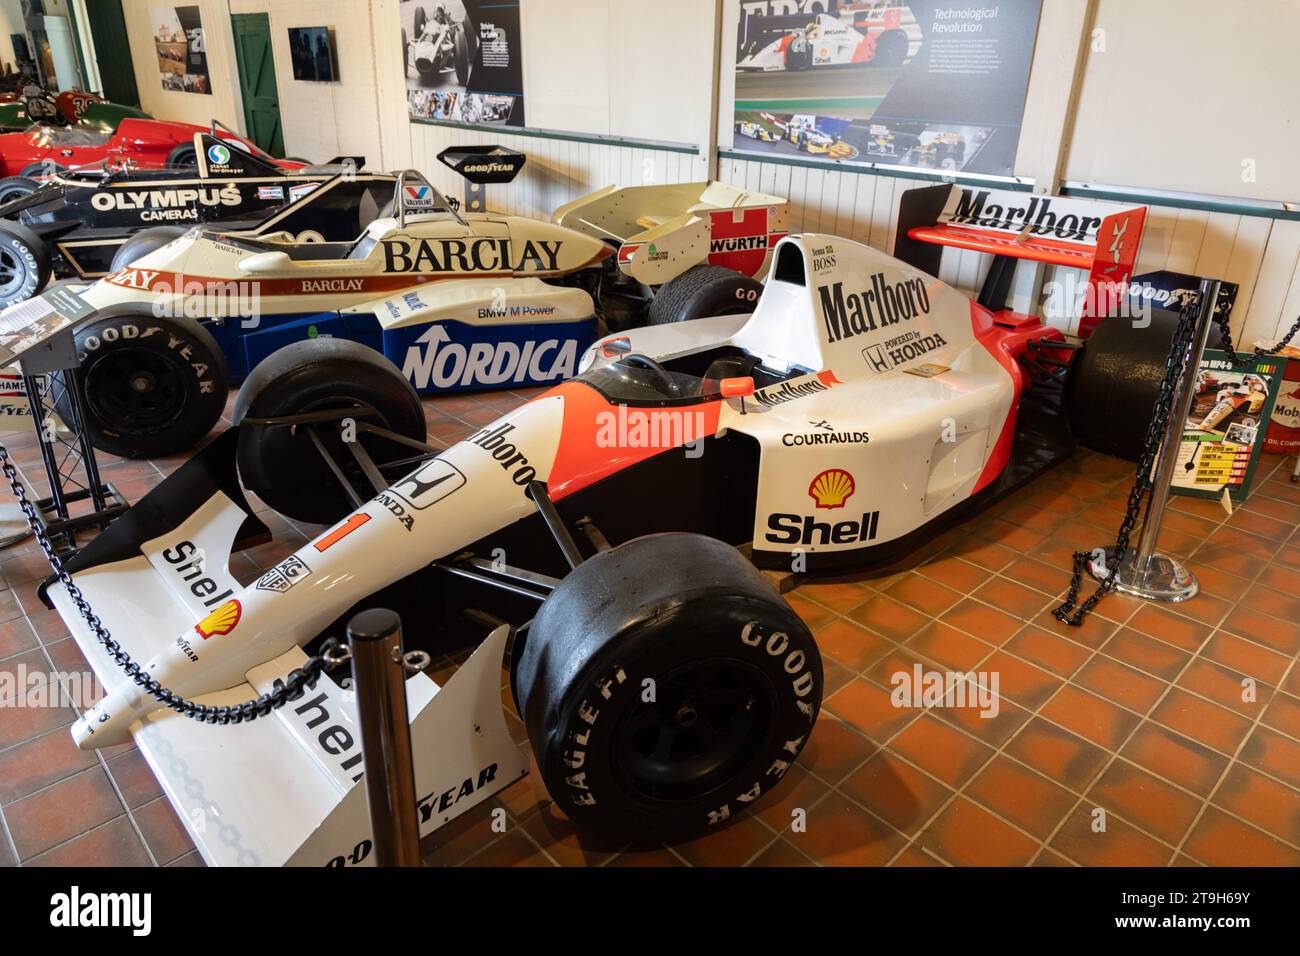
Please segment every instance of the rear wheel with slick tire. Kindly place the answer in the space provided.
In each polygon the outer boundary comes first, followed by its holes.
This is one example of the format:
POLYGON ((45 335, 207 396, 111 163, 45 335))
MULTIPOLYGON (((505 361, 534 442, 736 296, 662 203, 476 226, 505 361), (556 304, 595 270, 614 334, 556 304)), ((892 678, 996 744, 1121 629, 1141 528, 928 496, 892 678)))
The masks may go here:
POLYGON ((28 299, 40 292, 50 278, 52 267, 50 252, 44 240, 29 228, 19 223, 11 221, 0 221, 0 308, 28 299))
POLYGON ((701 264, 693 267, 663 285, 656 294, 649 307, 647 320, 650 325, 670 324, 697 318, 752 312, 763 289, 763 283, 736 271, 719 266, 701 264))
POLYGON ((128 266, 185 234, 188 228, 179 226, 154 226, 135 233, 120 245, 111 262, 110 271, 115 272, 128 266))
POLYGON ((19 198, 28 195, 38 189, 40 184, 31 179, 24 176, 13 176, 0 179, 0 206, 19 198))
POLYGON ((815 725, 823 688, 821 657, 808 628, 768 581, 732 547, 702 535, 673 533, 640 537, 586 559, 555 588, 532 621, 513 667, 512 684, 545 783, 554 801, 575 822, 623 840, 676 840, 693 837, 725 823, 773 789, 796 758, 815 725))
POLYGON ((48 159, 29 164, 18 173, 22 177, 32 179, 59 174, 67 171, 65 167, 48 159))
POLYGON ((180 143, 171 150, 167 157, 165 164, 167 168, 175 169, 196 167, 198 163, 197 151, 193 143, 180 143))
MULTIPOLYGON (((219 344, 205 328, 191 319, 154 316, 149 306, 115 308, 76 329, 75 340, 82 367, 84 425, 95 448, 125 458, 146 458, 182 452, 196 445, 219 422, 230 389, 226 362, 219 344)), ((70 412, 70 397, 61 393, 54 404, 65 421, 70 412)))
MULTIPOLYGON (((262 361, 244 381, 235 402, 231 418, 240 428, 237 457, 242 484, 287 518, 329 525, 351 511, 353 503, 321 455, 306 428, 251 421, 326 411, 341 411, 357 422, 365 422, 422 443, 427 433, 421 400, 408 380, 383 355, 359 343, 333 338, 317 338, 286 345, 262 361)), ((320 425, 315 432, 363 499, 371 497, 369 481, 346 446, 333 420, 320 425)), ((358 429, 354 439, 379 464, 416 454, 411 448, 358 429)), ((394 481, 400 474, 385 475, 394 481)))
POLYGON ((1072 433, 1082 444, 1097 451, 1134 461, 1141 457, 1151 416, 1167 367, 1169 353, 1179 315, 1153 309, 1150 324, 1139 327, 1129 318, 1114 315, 1101 320, 1070 363, 1062 403, 1072 433))

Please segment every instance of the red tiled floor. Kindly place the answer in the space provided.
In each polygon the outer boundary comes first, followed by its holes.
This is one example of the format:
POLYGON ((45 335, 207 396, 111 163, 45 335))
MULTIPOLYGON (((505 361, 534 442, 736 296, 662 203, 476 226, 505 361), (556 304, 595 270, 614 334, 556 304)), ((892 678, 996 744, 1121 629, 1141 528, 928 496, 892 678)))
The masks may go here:
MULTIPOLYGON (((1065 627, 1051 615, 1068 582, 1072 551, 1106 542, 1118 522, 1134 466, 1086 451, 972 519, 944 532, 896 566, 787 580, 790 603, 814 631, 825 661, 826 695, 822 716, 802 757, 766 801, 728 826, 677 848, 613 846, 574 831, 533 775, 443 828, 431 839, 429 863, 485 865, 942 865, 1300 865, 1300 497, 1280 459, 1265 457, 1251 498, 1229 519, 1218 502, 1173 498, 1161 544, 1189 558, 1203 592, 1185 605, 1163 606, 1109 594, 1082 627, 1065 627), (996 716, 946 701, 928 710, 893 705, 890 678, 918 664, 926 670, 996 674, 999 690, 996 716), (495 807, 506 811, 506 832, 491 827, 495 807)), ((96 755, 75 749, 68 735, 71 708, 0 708, 0 866, 12 863, 8 832, 25 864, 195 865, 198 855, 138 752, 128 745, 96 755)), ((46 572, 36 549, 23 545, 0 555, 0 670, 85 670, 85 661, 58 618, 35 599, 34 585, 46 572)), ((431 435, 449 443, 525 399, 520 393, 495 393, 426 400, 431 435)), ((282 539, 235 556, 236 571, 248 578, 318 529, 301 528, 269 513, 264 516, 282 539)), ((129 494, 142 494, 186 459, 182 454, 153 462, 105 462, 106 471, 129 494)), ((33 447, 14 449, 36 471, 33 447)), ((525 748, 523 725, 511 715, 511 727, 525 748)))
POLYGON ((957 797, 917 839, 921 846, 933 853, 958 865, 977 866, 1022 866, 1031 861, 1038 849, 1038 843, 963 797, 957 797))

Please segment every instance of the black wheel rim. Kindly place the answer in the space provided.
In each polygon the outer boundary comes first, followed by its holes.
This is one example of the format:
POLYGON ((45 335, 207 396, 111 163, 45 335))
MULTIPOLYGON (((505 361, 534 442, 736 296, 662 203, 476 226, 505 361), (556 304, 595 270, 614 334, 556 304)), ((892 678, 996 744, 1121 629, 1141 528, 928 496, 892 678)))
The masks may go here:
POLYGON ((772 726, 773 694, 770 680, 751 663, 731 658, 712 658, 683 664, 656 680, 655 703, 639 702, 622 719, 614 737, 614 760, 629 787, 642 798, 658 801, 690 801, 705 795, 733 778, 759 751, 772 726))
POLYGON ((176 152, 168 165, 173 168, 185 168, 197 165, 197 155, 193 148, 176 152))
POLYGON ((0 245, 0 303, 7 304, 14 295, 21 291, 26 283, 28 276, 27 264, 13 249, 6 245, 0 245))
POLYGON ((188 368, 170 357, 148 349, 125 347, 107 353, 89 367, 86 375, 85 396, 91 415, 116 434, 131 435, 150 434, 170 426, 180 418, 186 406, 188 368))

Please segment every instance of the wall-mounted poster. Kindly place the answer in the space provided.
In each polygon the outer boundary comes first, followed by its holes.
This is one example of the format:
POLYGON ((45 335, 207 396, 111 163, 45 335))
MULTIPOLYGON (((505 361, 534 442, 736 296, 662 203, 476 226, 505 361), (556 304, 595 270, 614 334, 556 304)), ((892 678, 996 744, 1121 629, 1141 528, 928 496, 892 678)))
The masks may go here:
POLYGON ((798 156, 1007 176, 1012 174, 1042 0, 792 0, 741 0, 736 66, 734 116, 735 148, 798 156))
POLYGON ((195 5, 169 8, 156 8, 151 11, 153 30, 162 84, 165 90, 207 94, 211 92, 203 29, 199 7, 195 5))
POLYGON ((519 0, 404 0, 399 4, 402 26, 402 55, 406 81, 408 113, 412 119, 439 120, 488 125, 524 126, 519 0))

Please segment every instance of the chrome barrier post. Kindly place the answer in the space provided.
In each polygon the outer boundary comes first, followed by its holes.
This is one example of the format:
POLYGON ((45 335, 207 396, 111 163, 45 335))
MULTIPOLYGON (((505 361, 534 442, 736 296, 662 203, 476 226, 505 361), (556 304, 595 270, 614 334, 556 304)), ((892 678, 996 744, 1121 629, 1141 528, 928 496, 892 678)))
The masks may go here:
MULTIPOLYGON (((1178 381, 1172 401, 1169 418, 1156 466, 1144 520, 1136 547, 1130 547, 1115 573, 1115 590, 1146 599, 1174 603, 1185 601, 1196 595, 1199 585, 1192 571, 1175 559, 1157 552, 1156 547, 1171 488, 1184 426, 1193 404, 1197 371, 1213 324, 1212 318, 1221 285, 1219 281, 1206 279, 1201 281, 1199 308, 1193 339, 1183 372, 1178 381)), ((1090 568, 1095 578, 1101 569, 1094 563, 1090 568)))
POLYGON ((402 649, 400 617, 392 610, 376 608, 357 613, 347 624, 347 636, 352 661, 365 771, 364 777, 377 866, 421 866, 415 785, 405 685, 406 671, 402 649))

